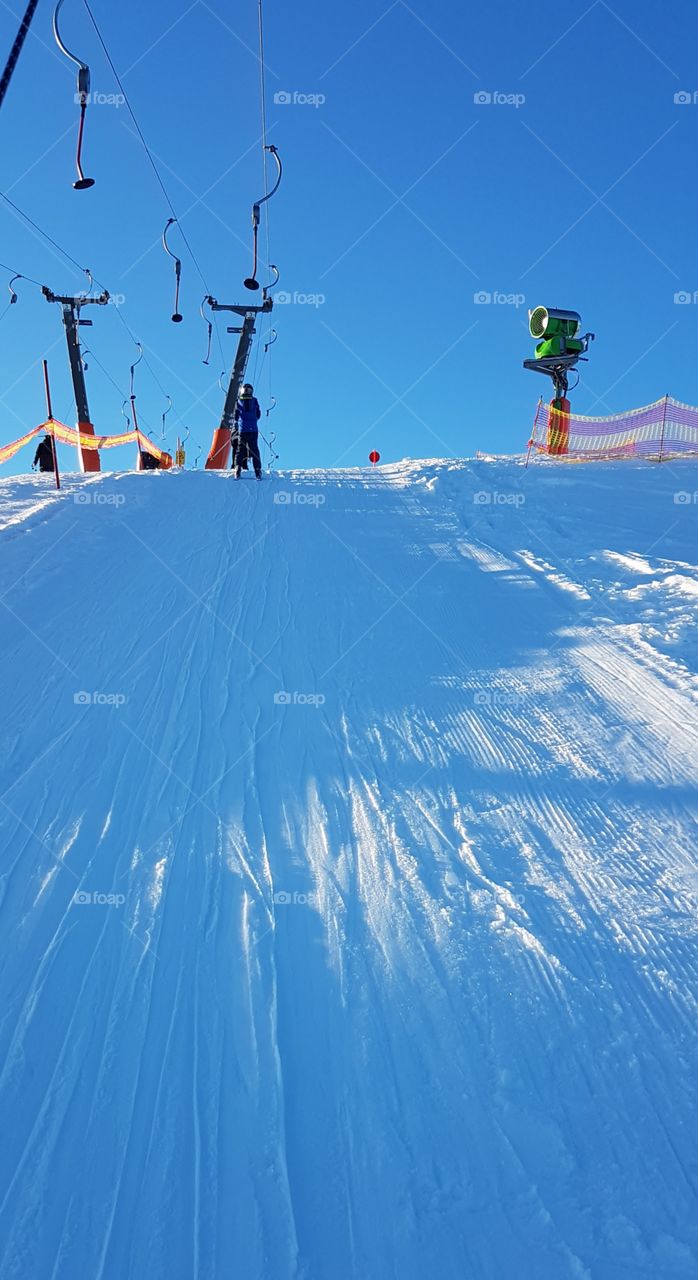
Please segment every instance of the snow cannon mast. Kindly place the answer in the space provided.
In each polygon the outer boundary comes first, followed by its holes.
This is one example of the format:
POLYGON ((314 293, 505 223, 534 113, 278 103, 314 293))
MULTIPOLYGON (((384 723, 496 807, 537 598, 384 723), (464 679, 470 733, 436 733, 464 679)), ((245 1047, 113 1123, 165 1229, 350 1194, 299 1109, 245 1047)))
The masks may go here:
POLYGON ((553 380, 554 397, 551 402, 548 426, 548 453, 554 455, 566 454, 568 450, 570 402, 567 397, 570 371, 575 368, 580 360, 584 360, 590 342, 596 337, 592 332, 581 336, 582 319, 578 312, 540 306, 529 312, 529 330, 532 337, 536 339, 535 358, 523 361, 523 367, 549 376, 553 380))

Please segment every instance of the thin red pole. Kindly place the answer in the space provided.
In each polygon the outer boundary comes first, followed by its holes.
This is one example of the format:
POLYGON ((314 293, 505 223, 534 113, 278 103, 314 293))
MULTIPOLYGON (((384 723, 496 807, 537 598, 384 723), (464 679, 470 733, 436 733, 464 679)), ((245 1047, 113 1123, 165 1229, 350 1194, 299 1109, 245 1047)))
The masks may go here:
MULTIPOLYGON (((47 360, 43 359, 43 371, 47 408, 48 419, 51 424, 53 421, 52 406, 48 372, 48 367, 47 360)), ((60 479, 58 465, 56 445, 53 430, 51 430, 52 451, 53 457, 56 488, 60 490, 60 479)))
POLYGON ((534 444, 539 409, 543 399, 541 395, 537 406, 532 430, 532 434, 529 440, 525 465, 525 469, 528 468, 531 450, 534 444))

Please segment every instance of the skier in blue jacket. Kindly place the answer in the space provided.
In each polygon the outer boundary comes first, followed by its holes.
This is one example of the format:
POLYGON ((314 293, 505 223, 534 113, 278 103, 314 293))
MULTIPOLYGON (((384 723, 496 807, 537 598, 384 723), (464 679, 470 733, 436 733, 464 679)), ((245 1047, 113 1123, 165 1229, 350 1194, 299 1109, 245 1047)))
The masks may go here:
POLYGON ((259 404, 253 393, 253 386, 247 382, 243 387, 235 409, 235 428, 233 458, 236 478, 240 477, 242 467, 246 465, 247 459, 251 458, 257 480, 262 479, 262 467, 258 444, 258 423, 262 413, 259 404))

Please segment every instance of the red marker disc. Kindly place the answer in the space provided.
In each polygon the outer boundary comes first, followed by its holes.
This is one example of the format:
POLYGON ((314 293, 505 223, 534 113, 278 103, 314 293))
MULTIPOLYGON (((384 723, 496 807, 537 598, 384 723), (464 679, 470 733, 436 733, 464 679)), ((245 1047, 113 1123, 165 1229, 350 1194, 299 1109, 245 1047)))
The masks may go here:
POLYGON ((377 451, 373 450, 369 455, 369 461, 375 466, 380 460, 380 455, 377 451))

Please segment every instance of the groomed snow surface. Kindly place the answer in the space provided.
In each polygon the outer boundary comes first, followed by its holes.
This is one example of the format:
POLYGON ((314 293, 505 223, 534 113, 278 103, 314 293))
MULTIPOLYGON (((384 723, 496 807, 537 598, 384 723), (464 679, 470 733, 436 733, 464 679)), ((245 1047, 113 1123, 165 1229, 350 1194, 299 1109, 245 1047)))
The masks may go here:
POLYGON ((0 1275, 6 1280, 686 1280, 698 1276, 698 929, 696 644, 698 464, 539 464, 497 459, 280 474, 261 483, 215 473, 67 475, 58 495, 49 476, 0 481, 2 734, 0 929, 0 1275))

